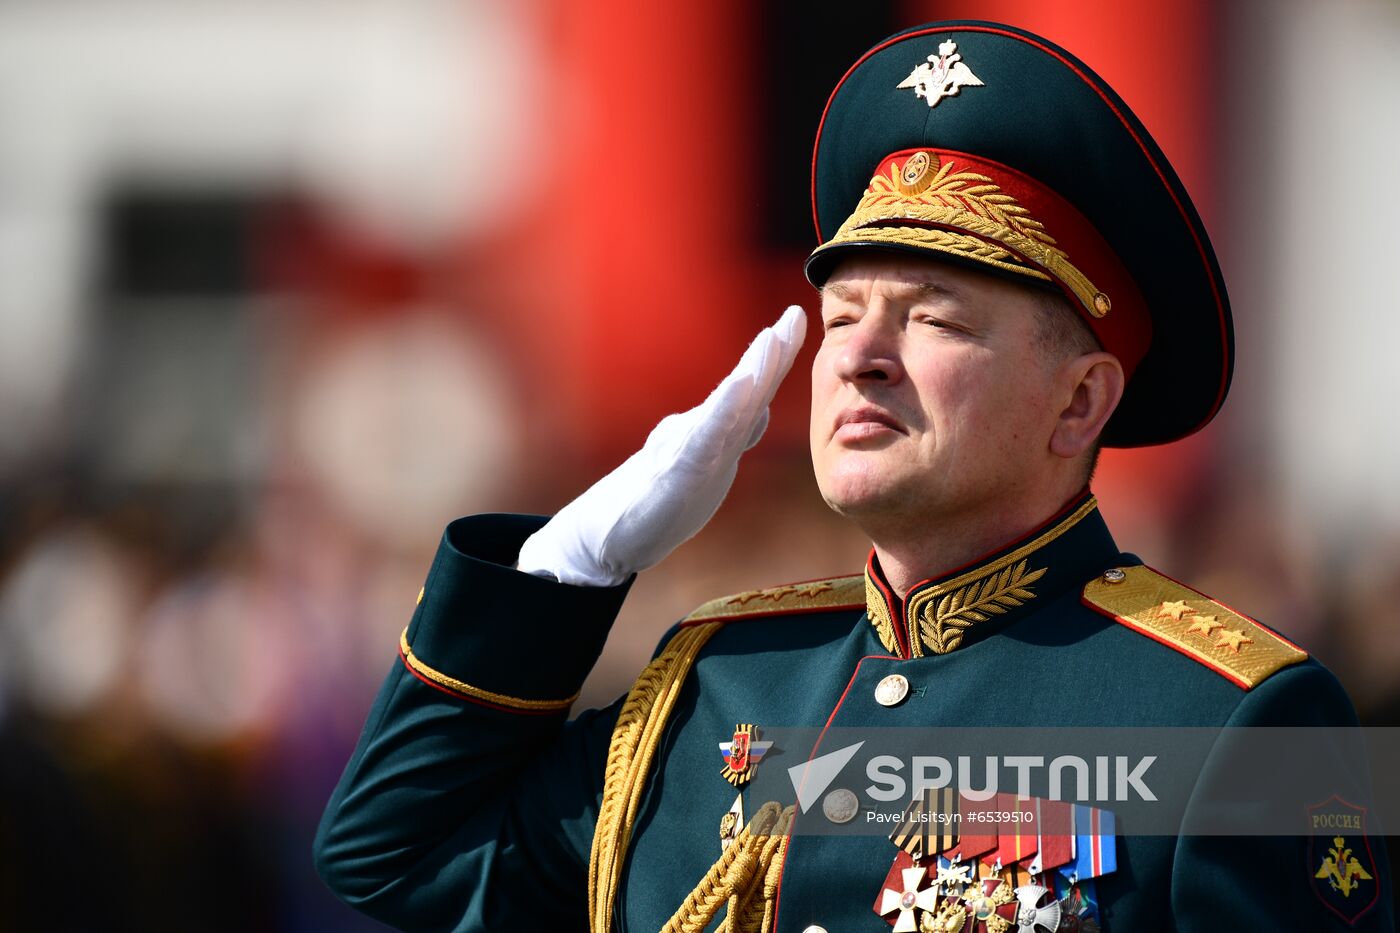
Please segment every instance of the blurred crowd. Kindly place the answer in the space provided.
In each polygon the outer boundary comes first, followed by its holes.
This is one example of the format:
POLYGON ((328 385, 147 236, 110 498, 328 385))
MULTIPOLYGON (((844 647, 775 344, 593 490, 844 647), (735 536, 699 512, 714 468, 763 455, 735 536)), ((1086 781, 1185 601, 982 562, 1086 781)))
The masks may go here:
MULTIPOLYGON (((472 511, 552 511, 627 454, 659 416, 700 400, 755 331, 803 292, 805 157, 826 90, 862 49, 903 24, 966 13, 967 4, 892 3, 821 19, 792 3, 593 17, 562 1, 501 5, 466 0, 190 6, 166 1, 56 4, 0 2, 0 930, 374 930, 331 898, 312 873, 308 841, 384 675, 446 521, 472 511)), ((1245 34, 1262 4, 1227 15, 1204 3, 1161 3, 1138 24, 1119 19, 1124 57, 1213 64, 1218 94, 1164 146, 1193 165, 1219 156, 1225 167, 1194 180, 1232 285, 1242 348, 1236 395, 1217 424, 1186 445, 1107 455, 1094 486, 1121 546, 1301 642, 1339 674, 1367 723, 1400 725, 1400 511, 1392 478, 1399 467, 1394 374, 1360 360, 1379 393, 1334 377, 1354 406, 1279 409, 1311 375, 1292 364, 1299 331, 1268 323, 1288 310, 1267 238, 1237 218, 1258 194, 1227 155, 1264 143, 1229 136, 1234 103, 1272 80, 1256 64, 1317 25, 1301 4, 1286 4, 1262 50, 1223 56, 1228 40, 1158 47, 1154 32, 1245 34)), ((710 527, 637 583, 579 705, 601 705, 625 690, 668 624, 708 597, 778 582, 860 571, 868 544, 822 505, 807 461, 805 355, 777 400, 768 438, 745 458, 735 490, 710 527)), ((1106 3, 1055 15, 1010 1, 986 10, 1059 38, 1095 64, 1100 50, 1075 16, 1108 15, 1106 3)), ((1400 40, 1393 4, 1349 0, 1332 24, 1392 49, 1400 40)), ((1360 288, 1369 320, 1400 320, 1376 270, 1360 288)), ((1119 89, 1161 82, 1153 67, 1119 89)))

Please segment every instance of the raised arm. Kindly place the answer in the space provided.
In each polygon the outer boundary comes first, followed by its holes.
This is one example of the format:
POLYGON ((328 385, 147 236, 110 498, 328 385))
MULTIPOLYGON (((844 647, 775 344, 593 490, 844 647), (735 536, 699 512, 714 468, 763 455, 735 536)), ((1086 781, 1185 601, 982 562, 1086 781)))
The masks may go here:
POLYGON ((655 564, 709 521, 732 484, 740 455, 759 440, 767 423, 769 403, 801 344, 806 322, 799 308, 790 308, 776 325, 761 332, 736 367, 700 406, 662 420, 639 451, 550 519, 482 514, 449 525, 394 664, 371 710, 358 745, 326 809, 314 846, 318 871, 337 896, 383 922, 416 930, 497 929, 509 921, 535 928, 586 926, 589 853, 616 706, 566 721, 570 706, 599 655, 634 574, 655 564))

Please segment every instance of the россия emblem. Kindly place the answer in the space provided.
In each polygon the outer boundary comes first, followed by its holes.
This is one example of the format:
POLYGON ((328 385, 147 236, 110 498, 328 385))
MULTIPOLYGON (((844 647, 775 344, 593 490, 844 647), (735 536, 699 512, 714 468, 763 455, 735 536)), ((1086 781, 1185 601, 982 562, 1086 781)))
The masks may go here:
POLYGON ((913 89, 917 98, 925 99, 931 109, 943 98, 956 95, 961 87, 985 85, 960 58, 955 41, 945 40, 939 46, 939 54, 927 56, 927 61, 916 66, 906 79, 898 85, 897 89, 913 89))
POLYGON ((1309 837, 1307 869, 1314 893, 1330 909, 1350 925, 1354 925, 1360 917, 1374 906, 1378 898, 1379 888, 1374 879, 1375 863, 1367 833, 1365 808, 1354 805, 1333 794, 1327 801, 1307 807, 1309 837))

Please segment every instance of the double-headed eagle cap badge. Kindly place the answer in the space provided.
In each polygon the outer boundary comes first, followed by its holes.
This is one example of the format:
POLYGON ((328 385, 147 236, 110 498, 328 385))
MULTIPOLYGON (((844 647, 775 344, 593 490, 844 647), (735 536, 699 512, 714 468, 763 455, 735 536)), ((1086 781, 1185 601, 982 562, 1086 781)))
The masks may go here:
POLYGON ((905 79, 898 85, 896 89, 913 89, 917 98, 924 99, 931 109, 943 98, 956 95, 963 86, 983 86, 984 82, 975 75, 956 50, 958 45, 951 40, 945 40, 939 46, 938 55, 929 55, 926 62, 918 64, 905 79))

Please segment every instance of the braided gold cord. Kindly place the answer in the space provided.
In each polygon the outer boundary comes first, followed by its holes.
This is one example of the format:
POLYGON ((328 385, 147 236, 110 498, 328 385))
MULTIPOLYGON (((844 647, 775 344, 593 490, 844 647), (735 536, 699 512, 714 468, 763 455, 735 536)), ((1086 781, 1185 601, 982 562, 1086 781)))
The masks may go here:
POLYGON ((727 879, 731 885, 725 920, 719 926, 720 933, 740 933, 749 927, 745 922, 752 902, 755 888, 760 884, 765 865, 763 851, 767 845, 763 837, 751 836, 750 857, 743 861, 742 868, 737 862, 732 877, 727 879))
MULTIPOLYGON (((729 896, 716 900, 726 905, 726 916, 717 929, 717 933, 738 933, 739 928, 735 926, 735 920, 741 916, 749 894, 749 888, 755 875, 761 870, 761 846, 760 837, 751 836, 745 852, 731 866, 723 881, 723 886, 729 896)), ((687 928, 696 928, 693 923, 687 928)))
POLYGON ((750 828, 746 826, 732 842, 663 928, 661 933, 692 933, 705 927, 717 912, 719 906, 727 897, 724 880, 731 875, 732 865, 750 852, 748 841, 752 834, 750 828))
MULTIPOLYGON (((699 651, 721 624, 717 622, 683 627, 640 675, 621 708, 609 745, 602 800, 590 858, 589 881, 590 930, 595 933, 608 931, 633 824, 660 739, 687 675, 699 651)), ((764 804, 687 897, 663 929, 663 933, 702 933, 724 906, 727 914, 717 929, 722 933, 769 933, 772 928, 777 889, 794 810, 771 802, 764 804)))
POLYGON ((745 910, 743 929, 755 933, 771 931, 778 885, 783 859, 786 852, 792 810, 784 811, 784 819, 778 835, 771 836, 765 845, 762 860, 765 869, 762 876, 755 885, 755 891, 762 896, 751 899, 745 910))
POLYGON ((769 933, 774 927, 777 893, 787 852, 790 836, 785 834, 781 837, 777 852, 770 863, 764 882, 763 914, 759 926, 760 933, 769 933))
POLYGON ((709 925, 722 904, 727 907, 726 915, 717 928, 717 933, 770 933, 773 924, 777 890, 794 809, 782 810, 774 801, 765 804, 694 889, 663 928, 662 933, 699 933, 709 925))
POLYGON ((775 825, 769 830, 770 834, 763 842, 758 870, 749 887, 746 899, 742 904, 734 922, 739 933, 769 933, 772 929, 778 884, 781 873, 781 861, 785 853, 794 808, 783 811, 775 825))
POLYGON ((770 836, 768 841, 763 842, 757 857, 752 864, 755 869, 746 877, 734 879, 738 889, 731 894, 725 919, 718 929, 724 933, 747 933, 758 930, 762 920, 764 900, 753 895, 761 891, 763 878, 771 858, 769 842, 776 844, 777 838, 770 836))
MULTIPOLYGON (((663 929, 663 933, 696 933, 707 926, 727 899, 725 880, 728 876, 734 862, 740 861, 739 857, 752 858, 747 846, 739 847, 737 838, 729 847, 735 853, 733 861, 723 863, 723 871, 717 874, 712 870, 691 893, 663 929)), ((716 870, 722 866, 716 863, 716 870)))
POLYGON ((745 829, 734 841, 677 910, 671 919, 663 929, 663 933, 697 933, 707 927, 722 905, 726 904, 731 894, 736 880, 740 880, 751 874, 754 866, 754 837, 751 827, 745 829))
POLYGON ((624 702, 610 741, 604 780, 604 788, 590 857, 589 878, 590 930, 594 933, 607 933, 636 813, 658 744, 688 672, 701 648, 721 624, 717 622, 683 627, 638 678, 624 702))

